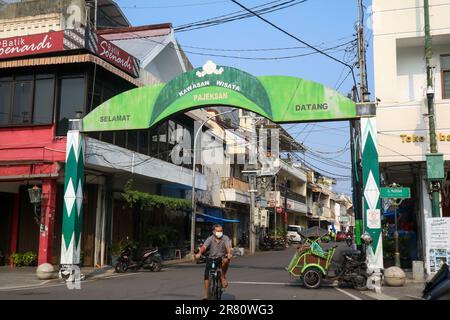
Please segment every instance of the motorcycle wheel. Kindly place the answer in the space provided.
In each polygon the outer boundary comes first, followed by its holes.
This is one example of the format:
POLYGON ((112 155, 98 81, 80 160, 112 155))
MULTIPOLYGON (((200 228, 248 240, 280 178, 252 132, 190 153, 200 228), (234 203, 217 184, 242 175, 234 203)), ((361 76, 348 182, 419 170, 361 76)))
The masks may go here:
POLYGON ((162 268, 162 259, 159 257, 152 257, 151 262, 151 271, 155 272, 159 272, 162 268))
POLYGON ((116 265, 115 267, 115 271, 118 273, 122 273, 126 272, 128 268, 128 264, 123 261, 119 261, 116 265))
POLYGON ((303 283, 308 289, 315 289, 319 287, 322 280, 322 274, 321 272, 318 268, 314 267, 308 267, 302 275, 303 283))
POLYGON ((358 275, 352 280, 354 289, 361 291, 367 290, 367 277, 364 275, 358 275))

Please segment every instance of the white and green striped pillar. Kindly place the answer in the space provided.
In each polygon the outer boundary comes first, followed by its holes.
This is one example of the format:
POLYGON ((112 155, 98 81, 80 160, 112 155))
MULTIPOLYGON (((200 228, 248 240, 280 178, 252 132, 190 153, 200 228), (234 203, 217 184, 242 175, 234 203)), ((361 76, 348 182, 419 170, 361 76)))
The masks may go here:
POLYGON ((363 190, 363 232, 367 232, 372 236, 373 240, 372 246, 367 249, 367 259, 370 278, 369 276, 368 287, 371 289, 380 290, 381 284, 381 271, 383 267, 382 233, 381 220, 380 180, 379 175, 379 167, 377 143, 377 132, 376 117, 361 117, 362 158, 363 190))
POLYGON ((84 169, 85 162, 84 149, 84 139, 81 130, 81 120, 69 120, 69 130, 67 134, 65 175, 64 196, 62 228, 61 255, 60 259, 61 271, 72 275, 74 270, 79 270, 80 258, 81 232, 83 208, 84 169))

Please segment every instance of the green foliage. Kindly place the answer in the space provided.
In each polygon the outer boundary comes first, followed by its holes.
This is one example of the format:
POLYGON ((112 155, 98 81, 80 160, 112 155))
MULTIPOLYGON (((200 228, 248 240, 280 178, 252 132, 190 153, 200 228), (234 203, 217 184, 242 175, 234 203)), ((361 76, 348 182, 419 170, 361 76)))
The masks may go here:
POLYGON ((11 254, 10 259, 13 264, 18 267, 27 266, 36 266, 37 264, 37 255, 35 252, 29 251, 30 252, 22 253, 15 253, 11 254))
MULTIPOLYGON (((276 230, 277 239, 283 239, 285 238, 287 233, 285 229, 282 227, 277 227, 276 230)), ((275 232, 273 231, 271 231, 269 235, 270 237, 274 237, 275 236, 275 232)))
MULTIPOLYGON (((384 238, 383 241, 383 254, 385 258, 394 258, 395 256, 395 241, 393 237, 389 238, 384 238)), ((400 257, 403 258, 410 258, 409 245, 410 237, 403 237, 399 238, 399 245, 400 257)))
POLYGON ((110 252, 111 256, 120 256, 126 245, 129 244, 130 246, 132 251, 134 251, 137 249, 138 243, 138 242, 133 240, 121 239, 119 242, 115 243, 110 246, 110 252))
POLYGON ((185 199, 174 198, 163 196, 150 194, 145 192, 138 191, 133 189, 133 180, 129 180, 124 187, 124 192, 121 194, 128 204, 132 207, 137 204, 142 209, 146 207, 150 208, 153 207, 164 207, 172 210, 183 209, 187 209, 191 207, 191 202, 185 199))
POLYGON ((148 243, 152 246, 162 247, 170 244, 171 240, 175 239, 177 236, 177 232, 178 232, 175 228, 167 226, 159 226, 157 227, 153 227, 148 230, 146 235, 148 243))

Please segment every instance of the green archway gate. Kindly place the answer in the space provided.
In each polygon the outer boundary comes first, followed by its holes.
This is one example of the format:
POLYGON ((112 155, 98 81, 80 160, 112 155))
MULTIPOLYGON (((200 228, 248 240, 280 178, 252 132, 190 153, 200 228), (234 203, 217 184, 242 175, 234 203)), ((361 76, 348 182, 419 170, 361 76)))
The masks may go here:
POLYGON ((79 263, 82 214, 82 207, 84 176, 84 144, 83 133, 90 132, 147 129, 177 113, 210 105, 231 106, 248 110, 267 118, 276 123, 282 123, 361 119, 364 198, 363 202, 364 212, 362 225, 373 237, 373 252, 369 256, 372 265, 378 269, 383 269, 381 237, 378 157, 376 139, 376 125, 374 114, 363 105, 359 105, 341 94, 318 83, 294 77, 276 76, 266 76, 256 77, 235 68, 223 66, 217 66, 209 60, 203 67, 181 74, 168 83, 137 88, 118 95, 101 105, 84 117, 78 127, 69 129, 67 140, 66 166, 61 257, 61 264, 66 270, 79 263))

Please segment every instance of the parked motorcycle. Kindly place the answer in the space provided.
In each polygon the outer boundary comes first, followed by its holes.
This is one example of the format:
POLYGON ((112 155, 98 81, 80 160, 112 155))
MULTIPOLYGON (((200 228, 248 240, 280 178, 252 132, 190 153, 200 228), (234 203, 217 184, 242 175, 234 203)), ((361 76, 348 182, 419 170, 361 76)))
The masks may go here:
POLYGON ((347 235, 346 240, 345 240, 347 245, 350 247, 351 247, 353 243, 353 239, 352 238, 350 235, 347 235))
POLYGON ((423 291, 423 300, 450 300, 450 273, 448 264, 443 264, 441 268, 434 276, 431 281, 427 282, 425 287, 423 291))
POLYGON ((260 250, 264 251, 273 250, 284 250, 286 247, 285 241, 281 239, 275 239, 270 237, 266 235, 260 242, 260 250))
MULTIPOLYGON (((196 244, 196 248, 200 248, 204 243, 207 240, 202 238, 197 238, 196 244)), ((196 262, 197 264, 206 263, 206 258, 203 254, 199 259, 196 259, 196 262)), ((197 249, 193 252, 195 253, 198 253, 199 249, 197 249)))
POLYGON ((160 271, 162 267, 162 259, 160 254, 158 248, 152 248, 144 249, 142 255, 141 254, 137 260, 132 260, 132 252, 131 245, 127 244, 121 254, 118 262, 114 269, 118 273, 123 273, 130 269, 130 270, 137 271, 142 268, 150 270, 154 272, 160 271))

